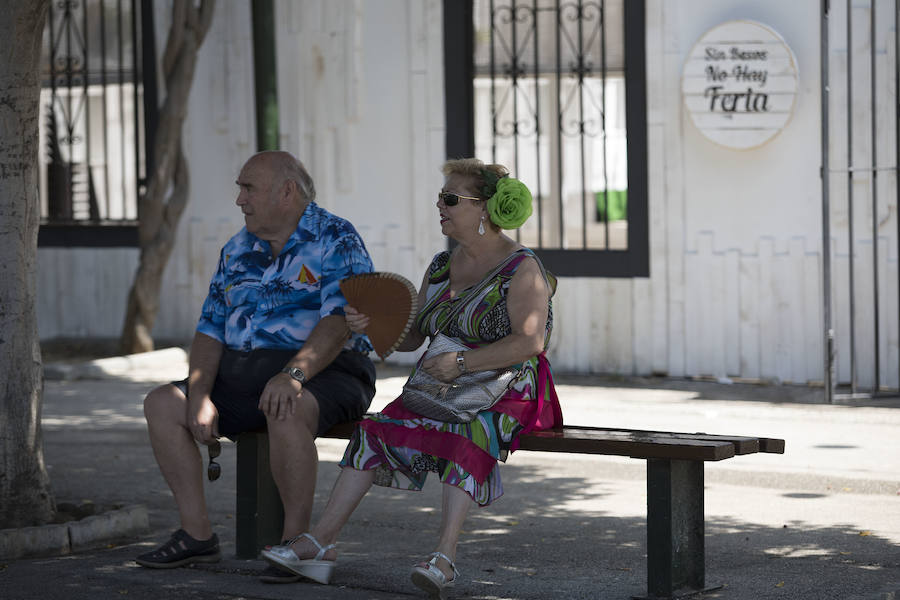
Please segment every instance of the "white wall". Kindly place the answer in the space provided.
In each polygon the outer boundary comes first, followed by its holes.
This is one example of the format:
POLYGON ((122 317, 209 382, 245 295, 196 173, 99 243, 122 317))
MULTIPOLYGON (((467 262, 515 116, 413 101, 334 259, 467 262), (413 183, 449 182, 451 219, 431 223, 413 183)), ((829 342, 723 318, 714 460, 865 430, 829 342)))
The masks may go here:
POLYGON ((818 22, 818 4, 771 2, 746 3, 694 0, 673 3, 647 1, 647 52, 650 244, 650 279, 618 280, 567 278, 561 283, 557 312, 556 362, 584 371, 648 374, 727 376, 800 382, 821 379, 821 369, 811 356, 821 357, 818 308, 819 164, 818 57, 818 40, 809 24, 818 22), (797 56, 801 81, 793 119, 775 139, 753 150, 729 150, 707 140, 693 125, 681 102, 681 69, 693 45, 709 28, 729 19, 754 19, 778 30, 797 56), (583 326, 587 314, 593 314, 589 327, 583 326))
MULTIPOLYGON (((823 380, 822 247, 818 3, 788 3, 772 0, 750 3, 713 0, 647 1, 647 55, 651 273, 649 279, 621 280, 565 278, 556 302, 557 326, 553 357, 555 365, 587 372, 722 376, 801 383, 823 380), (779 135, 759 148, 740 151, 723 148, 707 140, 693 125, 680 100, 681 72, 691 47, 709 28, 730 19, 751 19, 770 26, 783 37, 797 58, 800 82, 793 118, 779 135)), ((882 172, 879 182, 879 241, 881 386, 898 387, 896 174, 882 172)), ((874 338, 870 175, 866 172, 854 178, 858 382, 863 388, 874 385, 874 338)), ((834 308, 839 382, 850 380, 846 175, 835 174, 831 185, 834 262, 834 308)), ((855 165, 871 165, 868 93, 868 8, 854 8, 854 48, 860 57, 854 67, 855 165)), ((838 6, 831 16, 832 166, 840 167, 846 152, 846 22, 838 6)), ((879 119, 889 124, 897 93, 892 88, 893 42, 892 18, 878 19, 877 46, 879 119)), ((879 131, 879 165, 893 164, 893 132, 879 131)), ((890 17, 888 4, 879 1, 878 10, 890 17)))
MULTIPOLYGON (((650 0, 647 4, 648 101, 651 274, 649 280, 563 280, 558 306, 557 363, 583 371, 724 376, 802 383, 823 379, 822 286, 818 4, 765 1, 750 3, 692 0, 675 3, 650 0), (680 100, 680 71, 693 44, 710 27, 731 19, 756 19, 779 32, 797 57, 801 84, 793 118, 777 137, 757 149, 740 151, 725 149, 705 139, 692 124, 680 100)), ((896 197, 886 193, 897 188, 893 173, 882 175, 880 240, 882 385, 897 387, 897 306, 896 197)), ((858 379, 863 388, 872 386, 874 368, 871 269, 871 231, 858 224, 856 252, 858 379)), ((839 381, 849 381, 848 297, 846 231, 846 182, 843 194, 832 186, 835 247, 835 317, 839 381)), ((846 48, 840 46, 841 15, 832 15, 832 90, 846 78, 846 48)), ((866 174, 857 178, 855 206, 858 219, 871 223, 866 174)), ((890 73, 893 32, 882 24, 878 51, 882 76, 890 73)), ((896 95, 885 80, 878 102, 886 124, 896 95)), ((835 97, 832 127, 846 127, 845 98, 835 97)), ((868 131, 868 106, 856 106, 857 129, 868 131)), ((891 163, 893 136, 886 134, 879 164, 891 163)), ((846 155, 846 142, 838 134, 831 147, 835 157, 846 155)), ((867 36, 857 32, 855 46, 864 58, 868 56, 867 36)), ((853 88, 866 90, 865 68, 857 67, 853 88)), ((855 162, 867 163, 866 140, 858 140, 855 162)), ((857 12, 860 27, 868 22, 867 10, 857 12)))
POLYGON ((444 246, 434 204, 442 179, 439 170, 444 154, 444 124, 441 3, 435 0, 376 0, 341 2, 284 0, 276 5, 278 15, 279 99, 283 148, 298 153, 315 179, 320 205, 352 221, 362 234, 377 269, 395 271, 418 283, 432 255, 444 246))
MULTIPOLYGON (((705 375, 802 383, 822 381, 823 365, 818 2, 691 0, 647 0, 648 168, 651 277, 638 279, 562 278, 555 305, 556 327, 549 357, 558 370, 631 374, 705 375), (799 89, 793 117, 779 135, 759 148, 737 151, 714 145, 695 128, 681 103, 681 70, 692 45, 710 28, 729 19, 754 19, 779 32, 795 54, 799 72, 799 89)), ((444 126, 441 6, 440 0, 279 0, 276 5, 281 147, 299 154, 316 181, 320 205, 355 222, 379 269, 399 272, 418 284, 431 255, 445 246, 433 207, 444 156, 444 126)), ((159 337, 190 337, 220 245, 242 224, 234 201, 234 176, 255 147, 249 3, 219 3, 214 25, 201 52, 184 139, 192 171, 192 194, 165 279, 169 285, 154 333, 159 337)), ((136 250, 45 250, 40 250, 40 335, 117 335, 136 250)), ((898 387, 896 187, 893 173, 880 176, 879 224, 882 384, 898 387)), ((864 259, 872 252, 869 176, 862 174, 855 183, 859 383, 872 385, 872 271, 864 259)), ((840 380, 849 378, 846 177, 832 177, 835 266, 835 316, 840 380)), ((846 156, 843 80, 846 75, 842 6, 833 5, 831 63, 834 110, 831 117, 833 157, 846 156)), ((868 72, 860 62, 855 79, 858 163, 868 161, 868 72)), ((893 72, 893 30, 886 20, 879 21, 878 62, 881 74, 893 72)), ((891 76, 879 86, 878 109, 888 123, 896 97, 891 76)), ((867 5, 855 8, 856 50, 867 52, 867 5)), ((879 165, 892 161, 892 132, 879 142, 879 165)), ((160 30, 168 9, 157 7, 160 30)))
POLYGON ((821 379, 821 370, 804 358, 821 355, 818 308, 818 251, 820 234, 819 125, 818 38, 812 25, 818 22, 817 3, 756 2, 751 4, 695 0, 674 5, 663 2, 648 2, 648 78, 651 192, 651 294, 668 298, 656 304, 650 319, 659 326, 647 332, 654 337, 665 333, 667 353, 658 352, 652 369, 677 375, 735 376, 797 382, 821 379), (713 26, 731 19, 756 20, 778 31, 797 57, 799 88, 793 116, 782 132, 768 143, 750 150, 730 150, 707 140, 692 124, 680 100, 681 70, 694 42, 713 26))
MULTIPOLYGON (((190 170, 190 199, 181 219, 173 252, 164 276, 165 283, 154 333, 157 338, 190 340, 221 246, 243 223, 234 204, 236 188, 233 183, 244 160, 256 148, 251 35, 249 2, 222 2, 217 4, 214 22, 200 51, 183 136, 183 143, 190 170)), ((38 254, 38 326, 41 339, 60 336, 119 337, 124 319, 125 302, 138 261, 138 250, 133 248, 40 248, 38 254)), ((164 50, 171 9, 170 2, 154 2, 158 52, 164 50)), ((160 81, 160 100, 164 97, 164 87, 160 81)))
POLYGON ((38 334, 41 339, 60 337, 94 337, 115 338, 121 332, 130 280, 138 264, 138 249, 132 248, 39 248, 37 258, 37 314, 38 334))

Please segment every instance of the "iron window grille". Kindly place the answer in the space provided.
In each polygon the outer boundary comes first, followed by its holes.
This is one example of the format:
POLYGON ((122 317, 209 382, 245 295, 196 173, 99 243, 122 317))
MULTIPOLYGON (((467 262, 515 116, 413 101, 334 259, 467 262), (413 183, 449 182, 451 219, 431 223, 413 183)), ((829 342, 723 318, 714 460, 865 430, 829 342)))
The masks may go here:
POLYGON ((520 241, 536 250, 549 269, 559 275, 632 277, 649 275, 646 167, 646 121, 643 0, 475 0, 473 4, 445 1, 445 51, 449 156, 473 155, 504 164, 533 191, 534 216, 515 234, 520 241), (466 126, 473 132, 468 138, 451 132, 466 126), (471 94, 455 92, 465 77, 471 94))
POLYGON ((42 61, 42 87, 40 99, 40 166, 41 226, 38 243, 43 246, 137 246, 138 199, 146 179, 148 149, 145 121, 155 113, 155 76, 151 5, 139 0, 53 0, 44 33, 42 61), (144 86, 144 74, 152 85, 144 86))

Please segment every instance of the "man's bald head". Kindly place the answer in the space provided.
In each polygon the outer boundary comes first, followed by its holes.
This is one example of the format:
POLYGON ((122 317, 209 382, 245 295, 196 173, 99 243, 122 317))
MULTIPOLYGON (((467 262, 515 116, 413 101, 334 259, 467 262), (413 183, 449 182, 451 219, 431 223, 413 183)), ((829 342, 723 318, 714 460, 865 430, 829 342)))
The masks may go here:
POLYGON ((271 243, 276 255, 293 232, 309 204, 315 197, 315 189, 311 178, 300 161, 288 152, 276 151, 267 151, 256 154, 246 161, 236 181, 241 190, 236 201, 244 216, 247 231, 271 243))
POLYGON ((256 154, 247 161, 247 165, 261 166, 267 169, 272 177, 273 188, 279 188, 287 181, 295 182, 304 204, 315 200, 316 192, 313 180, 300 160, 290 153, 285 151, 264 151, 256 154))

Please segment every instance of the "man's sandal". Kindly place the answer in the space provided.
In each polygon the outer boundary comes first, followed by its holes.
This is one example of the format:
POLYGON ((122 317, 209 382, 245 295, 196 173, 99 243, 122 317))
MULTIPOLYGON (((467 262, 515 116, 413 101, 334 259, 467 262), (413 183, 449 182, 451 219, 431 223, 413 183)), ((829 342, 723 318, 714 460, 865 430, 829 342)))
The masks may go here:
POLYGON ((413 567, 411 574, 412 583, 429 594, 430 598, 437 598, 441 600, 445 600, 446 596, 446 589, 452 586, 456 582, 460 575, 453 561, 443 553, 439 552, 433 552, 430 556, 430 560, 413 567), (437 566, 437 560, 440 558, 448 562, 453 572, 453 578, 448 580, 446 576, 437 566))
POLYGON ((195 563, 212 563, 219 562, 221 558, 218 539, 215 533, 207 540, 197 540, 189 535, 182 528, 173 533, 170 539, 156 550, 138 556, 135 560, 139 565, 150 568, 166 569, 179 567, 195 563))
POLYGON ((279 568, 294 574, 302 576, 322 584, 328 584, 335 567, 337 561, 329 560, 324 560, 324 556, 328 550, 335 548, 335 543, 323 547, 316 538, 308 533, 303 533, 289 540, 284 544, 265 549, 260 553, 265 560, 279 568), (292 544, 303 537, 308 538, 319 549, 314 559, 300 559, 292 548, 292 544))

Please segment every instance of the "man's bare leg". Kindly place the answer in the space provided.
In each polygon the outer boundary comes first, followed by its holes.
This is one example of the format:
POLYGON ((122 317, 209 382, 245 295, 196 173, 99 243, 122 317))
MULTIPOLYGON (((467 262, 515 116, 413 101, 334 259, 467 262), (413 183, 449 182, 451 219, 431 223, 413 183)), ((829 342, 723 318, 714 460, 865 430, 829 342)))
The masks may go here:
POLYGON ((198 540, 208 540, 212 535, 204 494, 202 478, 202 457, 186 423, 186 398, 178 388, 170 383, 156 388, 145 397, 144 408, 151 444, 159 467, 174 496, 180 514, 181 526, 190 536, 198 540))
POLYGON ((289 415, 283 420, 268 418, 267 422, 269 437, 270 461, 273 478, 278 488, 285 512, 282 536, 283 541, 309 530, 317 475, 318 458, 315 438, 318 428, 318 419, 319 413, 317 400, 310 390, 304 389, 295 405, 294 415, 289 415))

